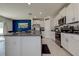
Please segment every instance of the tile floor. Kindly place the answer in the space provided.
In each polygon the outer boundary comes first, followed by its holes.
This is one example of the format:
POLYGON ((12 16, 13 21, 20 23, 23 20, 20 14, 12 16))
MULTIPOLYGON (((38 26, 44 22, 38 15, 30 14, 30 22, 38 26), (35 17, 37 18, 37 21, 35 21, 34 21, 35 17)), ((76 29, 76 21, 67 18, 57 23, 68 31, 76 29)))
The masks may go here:
POLYGON ((46 38, 42 39, 42 43, 45 44, 47 44, 50 50, 51 54, 43 54, 43 56, 72 56, 62 48, 61 48, 51 39, 44 39, 46 38))

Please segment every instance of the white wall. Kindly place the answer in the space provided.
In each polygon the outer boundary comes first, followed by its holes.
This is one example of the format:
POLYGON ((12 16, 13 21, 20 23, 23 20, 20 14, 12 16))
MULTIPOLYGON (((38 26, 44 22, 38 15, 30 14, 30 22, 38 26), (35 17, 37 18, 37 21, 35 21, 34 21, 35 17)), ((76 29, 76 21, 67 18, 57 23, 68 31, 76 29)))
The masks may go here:
POLYGON ((51 30, 54 30, 54 27, 57 26, 58 26, 58 21, 59 19, 54 18, 50 18, 52 19, 51 22, 51 30))
POLYGON ((52 22, 50 22, 51 26, 51 30, 54 30, 54 25, 55 27, 56 20, 52 17, 50 21, 52 22))
POLYGON ((51 35, 51 29, 50 22, 51 18, 50 17, 46 17, 45 19, 50 18, 48 20, 44 20, 44 25, 45 29, 44 34, 45 38, 46 38, 50 39, 51 35))

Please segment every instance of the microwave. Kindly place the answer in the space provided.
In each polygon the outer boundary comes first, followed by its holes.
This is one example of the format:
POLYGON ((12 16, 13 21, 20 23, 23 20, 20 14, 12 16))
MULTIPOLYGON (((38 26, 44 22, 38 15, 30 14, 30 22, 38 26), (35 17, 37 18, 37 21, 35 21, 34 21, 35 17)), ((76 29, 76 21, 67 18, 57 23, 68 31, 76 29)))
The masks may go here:
POLYGON ((60 26, 66 24, 66 16, 63 17, 58 20, 59 27, 60 26))

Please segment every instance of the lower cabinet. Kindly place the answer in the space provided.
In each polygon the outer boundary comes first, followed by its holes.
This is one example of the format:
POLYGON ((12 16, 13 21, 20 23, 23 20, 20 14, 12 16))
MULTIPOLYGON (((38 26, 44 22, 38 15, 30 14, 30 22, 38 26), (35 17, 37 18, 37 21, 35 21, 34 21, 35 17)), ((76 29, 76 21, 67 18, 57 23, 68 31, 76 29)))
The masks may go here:
POLYGON ((5 55, 8 56, 19 56, 20 54, 20 40, 18 36, 16 40, 16 35, 14 38, 13 36, 9 37, 7 36, 5 40, 5 55))
POLYGON ((69 39, 69 43, 68 44, 69 48, 69 52, 73 54, 71 55, 79 56, 79 36, 77 35, 71 35, 71 38, 73 39, 69 39))
POLYGON ((73 55, 78 56, 79 56, 79 35, 74 34, 70 34, 62 33, 61 36, 61 45, 69 52, 73 55))
POLYGON ((22 37, 20 38, 22 43, 21 44, 21 52, 22 56, 27 56, 25 55, 30 56, 40 56, 41 54, 41 38, 37 36, 38 37, 29 36, 31 37, 28 36, 26 37, 22 37))
POLYGON ((5 39, 6 37, 5 42, 5 55, 8 56, 41 56, 41 37, 39 36, 6 36, 5 39))
POLYGON ((68 40, 67 35, 66 35, 63 33, 61 33, 61 44, 67 51, 68 49, 68 40))

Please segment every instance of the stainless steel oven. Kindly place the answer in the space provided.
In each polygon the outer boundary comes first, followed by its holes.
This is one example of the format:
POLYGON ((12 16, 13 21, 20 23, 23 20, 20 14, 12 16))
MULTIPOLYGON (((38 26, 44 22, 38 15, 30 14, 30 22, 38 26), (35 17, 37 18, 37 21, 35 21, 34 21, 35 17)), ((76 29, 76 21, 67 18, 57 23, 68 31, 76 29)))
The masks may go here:
POLYGON ((55 30, 55 43, 59 46, 61 47, 61 32, 59 27, 56 27, 55 30))

